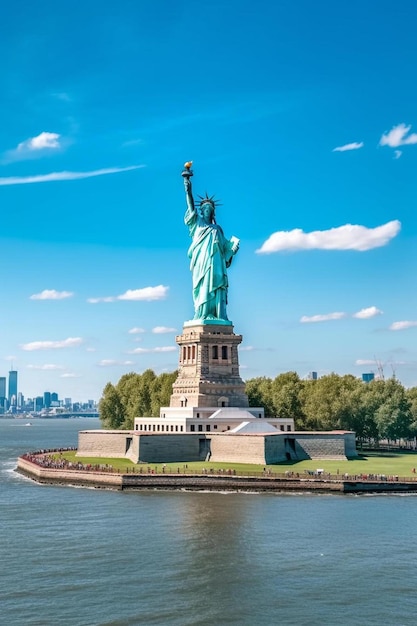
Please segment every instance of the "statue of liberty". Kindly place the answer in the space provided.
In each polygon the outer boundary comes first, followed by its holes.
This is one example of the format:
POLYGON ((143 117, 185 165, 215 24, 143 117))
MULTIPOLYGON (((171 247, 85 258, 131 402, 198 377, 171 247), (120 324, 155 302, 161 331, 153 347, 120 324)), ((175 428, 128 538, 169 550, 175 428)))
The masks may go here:
POLYGON ((215 212, 217 203, 214 197, 201 197, 196 206, 192 193, 191 177, 193 173, 191 169, 192 162, 187 162, 183 173, 187 204, 184 220, 192 240, 188 253, 192 275, 194 307, 195 311, 194 320, 215 320, 228 321, 226 308, 228 285, 227 268, 231 266, 232 259, 239 247, 239 240, 233 236, 229 241, 225 238, 222 228, 216 223, 215 212))

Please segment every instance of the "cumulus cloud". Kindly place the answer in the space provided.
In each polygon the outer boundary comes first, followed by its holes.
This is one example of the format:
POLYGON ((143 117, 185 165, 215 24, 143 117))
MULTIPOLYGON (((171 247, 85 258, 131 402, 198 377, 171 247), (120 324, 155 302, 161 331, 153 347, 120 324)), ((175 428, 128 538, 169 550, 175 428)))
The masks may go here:
POLYGON ((148 287, 140 289, 131 290, 127 290, 124 294, 117 296, 117 300, 124 300, 139 301, 143 300, 148 301, 159 300, 164 299, 167 295, 168 287, 161 285, 154 287, 148 287))
POLYGON ((417 326, 417 321, 396 321, 398 322, 394 322, 390 325, 389 330, 395 331, 404 330, 417 326))
POLYGON ((43 290, 42 292, 35 294, 31 295, 30 298, 32 300, 59 300, 68 298, 73 296, 74 294, 73 292, 65 291, 47 290, 43 290))
POLYGON ((122 168, 115 167, 83 172, 75 172, 67 171, 50 173, 50 174, 30 176, 16 177, 6 177, 0 178, 0 186, 37 183, 58 181, 83 179, 93 177, 130 171, 144 167, 143 165, 136 165, 122 168))
POLYGON ((347 313, 343 312, 334 312, 332 313, 319 315, 307 316, 303 316, 299 319, 301 323, 314 323, 327 321, 334 320, 338 320, 347 317, 347 313))
POLYGON ((177 347, 173 346, 162 346, 164 347, 146 348, 137 348, 131 351, 129 351, 129 354, 134 354, 155 353, 162 353, 173 352, 177 350, 177 347))
POLYGON ((42 156, 49 152, 58 150, 62 148, 61 135, 57 133, 49 132, 42 132, 38 135, 27 139, 19 143, 15 149, 9 150, 4 154, 3 162, 18 161, 42 156))
POLYGON ((371 306, 371 307, 365 308, 353 314, 354 319, 355 318, 362 319, 367 319, 383 314, 383 311, 379 310, 376 306, 371 306))
POLYGON ((121 361, 109 359, 104 359, 97 363, 101 367, 119 366, 132 365, 134 364, 134 362, 130 360, 121 361))
POLYGON ((144 333, 145 331, 146 330, 140 327, 133 327, 127 332, 130 334, 135 334, 144 333))
POLYGON ((29 139, 19 144, 17 149, 19 150, 26 149, 33 150, 52 149, 56 149, 60 147, 59 138, 60 138, 60 134, 48 132, 42 132, 37 136, 29 139))
POLYGON ((272 234, 256 252, 260 254, 268 254, 281 251, 291 251, 319 249, 324 250, 346 250, 365 251, 384 246, 400 232, 401 224, 397 219, 374 228, 370 228, 360 225, 353 225, 349 224, 323 231, 304 232, 300 229, 294 229, 290 231, 279 231, 272 234))
POLYGON ((376 365, 376 361, 375 360, 365 359, 358 359, 355 361, 355 365, 360 366, 376 365))
POLYGON ((160 285, 153 287, 147 287, 140 289, 128 290, 123 294, 116 296, 110 296, 94 298, 90 298, 86 301, 93 304, 103 302, 126 301, 152 301, 165 299, 170 288, 166 286, 160 285))
POLYGON ((299 319, 301 323, 314 323, 335 320, 343 319, 349 317, 360 319, 369 319, 378 315, 383 314, 383 311, 374 306, 364 308, 357 312, 352 314, 345 312, 334 312, 326 314, 321 314, 310 316, 303 316, 299 319))
POLYGON ((341 152, 355 150, 362 148, 364 146, 364 142, 352 142, 354 143, 350 143, 340 146, 337 147, 332 150, 334 152, 341 152))
POLYGON ((152 333, 157 334, 172 333, 177 332, 177 329, 175 328, 163 326, 157 326, 152 329, 152 333))
POLYGON ((65 369, 62 365, 52 364, 48 364, 38 365, 28 364, 27 367, 29 369, 46 371, 50 371, 61 370, 65 369))
POLYGON ((77 347, 83 343, 83 339, 79 337, 75 338, 69 338, 58 341, 36 341, 24 344, 21 345, 21 349, 27 351, 45 350, 52 349, 61 349, 73 347, 77 347))
POLYGON ((411 125, 407 125, 403 123, 401 123, 382 135, 380 140, 379 145, 384 146, 388 146, 394 148, 404 145, 417 144, 417 133, 408 134, 411 129, 411 125))

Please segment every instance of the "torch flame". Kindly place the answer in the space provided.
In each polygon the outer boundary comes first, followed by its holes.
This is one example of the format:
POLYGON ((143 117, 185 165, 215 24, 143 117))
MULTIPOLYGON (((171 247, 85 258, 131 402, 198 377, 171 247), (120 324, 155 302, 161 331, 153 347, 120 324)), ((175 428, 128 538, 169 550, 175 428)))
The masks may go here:
POLYGON ((191 169, 192 165, 193 162, 191 161, 187 162, 184 165, 185 168, 187 169, 191 169))

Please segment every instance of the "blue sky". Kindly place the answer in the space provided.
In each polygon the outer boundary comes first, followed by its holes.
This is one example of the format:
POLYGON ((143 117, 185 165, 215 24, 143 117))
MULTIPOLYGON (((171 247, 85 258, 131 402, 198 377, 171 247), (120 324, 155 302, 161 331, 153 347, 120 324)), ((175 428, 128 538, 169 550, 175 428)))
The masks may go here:
POLYGON ((141 0, 52 2, 16 0, 3 9, 0 30, 1 79, 0 84, 0 257, 0 377, 13 365, 19 372, 19 390, 30 397, 48 390, 76 400, 99 399, 104 385, 130 371, 173 371, 177 365, 175 335, 194 314, 187 254, 189 236, 183 221, 185 202, 181 173, 184 161, 194 160, 194 192, 214 194, 222 201, 216 216, 226 235, 240 238, 240 250, 229 272, 229 317, 244 338, 240 355, 242 377, 249 378, 295 370, 304 378, 310 371, 358 374, 383 367, 386 377, 394 373, 407 386, 417 385, 416 205, 417 177, 416 3, 412 0, 335 2, 331 0, 209 0, 191 3, 179 0, 141 0))

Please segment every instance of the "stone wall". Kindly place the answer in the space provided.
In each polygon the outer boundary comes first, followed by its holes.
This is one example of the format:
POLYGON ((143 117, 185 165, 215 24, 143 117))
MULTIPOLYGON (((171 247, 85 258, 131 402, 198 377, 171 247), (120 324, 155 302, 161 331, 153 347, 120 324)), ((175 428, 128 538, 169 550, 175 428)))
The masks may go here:
POLYGON ((287 439, 283 434, 279 436, 275 435, 265 436, 265 463, 270 464, 283 462, 290 459, 287 456, 287 452, 286 445, 287 439))
POLYGON ((224 435, 220 434, 211 436, 211 452, 210 461, 215 462, 243 463, 260 464, 265 464, 265 455, 264 436, 260 435, 228 434, 224 435))
POLYGON ((299 460, 307 458, 316 459, 329 459, 342 460, 346 459, 345 440, 345 434, 326 434, 322 433, 302 434, 297 433, 294 437, 295 441, 296 458, 299 460))
POLYGON ((344 434, 345 440, 345 454, 348 459, 357 457, 358 455, 356 447, 356 436, 354 432, 349 432, 344 434))
POLYGON ((102 487, 110 489, 122 489, 123 485, 123 474, 108 473, 96 471, 68 470, 61 469, 45 468, 20 457, 18 458, 17 471, 41 483, 48 484, 78 484, 83 486, 102 487))
POLYGON ((136 437, 134 433, 130 431, 91 430, 89 431, 80 431, 78 437, 78 450, 76 456, 85 457, 124 458, 127 451, 127 439, 136 437))
POLYGON ((138 461, 152 463, 169 463, 173 462, 178 463, 184 463, 193 461, 204 460, 205 456, 200 460, 200 439, 205 439, 204 434, 188 434, 162 435, 152 433, 139 435, 138 461))
POLYGON ((341 459, 357 457, 354 433, 300 433, 292 434, 281 432, 274 434, 193 433, 145 433, 138 431, 113 431, 98 430, 94 431, 80 431, 79 436, 77 457, 120 458, 126 457, 135 463, 141 462, 154 463, 174 462, 183 463, 206 459, 210 450, 209 461, 218 462, 264 464, 280 463, 289 460, 320 459, 341 459))
POLYGON ((236 476, 229 470, 226 475, 214 475, 210 474, 200 475, 160 474, 123 474, 94 471, 70 470, 45 468, 20 457, 18 461, 17 471, 41 483, 63 485, 73 485, 112 489, 164 489, 217 490, 225 490, 282 491, 291 490, 312 492, 337 491, 347 493, 356 493, 417 492, 417 480, 369 481, 346 479, 306 478, 302 477, 288 478, 269 476, 267 473, 261 477, 245 476, 236 476))

